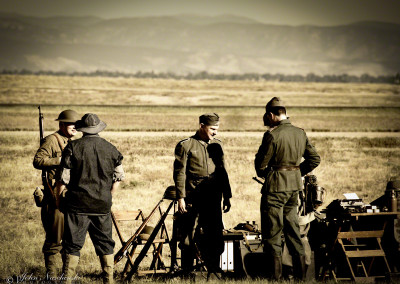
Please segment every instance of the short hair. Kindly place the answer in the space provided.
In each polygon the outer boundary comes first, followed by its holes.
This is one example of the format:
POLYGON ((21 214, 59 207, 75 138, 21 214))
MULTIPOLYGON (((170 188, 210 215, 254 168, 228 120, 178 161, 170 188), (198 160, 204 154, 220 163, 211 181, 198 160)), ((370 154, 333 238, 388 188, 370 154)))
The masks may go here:
POLYGON ((284 107, 272 107, 268 110, 275 115, 279 116, 283 114, 284 115, 286 115, 286 108, 284 107))

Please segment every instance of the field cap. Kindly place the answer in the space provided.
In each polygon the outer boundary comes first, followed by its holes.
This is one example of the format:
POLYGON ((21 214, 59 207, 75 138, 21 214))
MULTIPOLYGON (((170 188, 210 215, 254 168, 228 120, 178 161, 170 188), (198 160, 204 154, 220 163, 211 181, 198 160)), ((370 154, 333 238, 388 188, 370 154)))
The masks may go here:
POLYGON ((282 101, 279 97, 273 97, 266 105, 266 111, 269 112, 270 112, 271 109, 277 107, 285 107, 282 101))
POLYGON ((107 126, 105 122, 101 121, 96 114, 90 113, 86 113, 82 118, 82 119, 77 121, 76 124, 76 130, 79 131, 90 134, 96 134, 105 129, 106 125, 107 126))
POLYGON ((205 124, 203 125, 213 126, 217 126, 219 123, 219 116, 215 113, 206 113, 208 114, 204 114, 199 117, 199 122, 205 124))
POLYGON ((73 110, 65 110, 61 112, 58 117, 55 121, 65 122, 74 123, 79 120, 79 115, 73 110))

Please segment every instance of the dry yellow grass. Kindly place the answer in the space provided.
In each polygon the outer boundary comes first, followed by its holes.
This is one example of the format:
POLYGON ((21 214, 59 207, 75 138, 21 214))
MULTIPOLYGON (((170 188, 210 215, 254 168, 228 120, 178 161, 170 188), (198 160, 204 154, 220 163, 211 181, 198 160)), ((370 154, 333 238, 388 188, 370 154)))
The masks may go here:
MULTIPOLYGON (((0 179, 1 185, 0 194, 2 221, 0 233, 1 243, 0 269, 2 278, 25 271, 40 274, 44 272, 41 251, 44 235, 41 227, 39 209, 34 205, 32 194, 34 187, 40 184, 40 172, 32 168, 32 158, 38 145, 37 132, 0 132, 0 156, 1 160, 0 179)), ((320 184, 328 190, 327 204, 333 199, 342 198, 342 193, 355 192, 368 203, 384 193, 386 183, 389 178, 400 172, 400 137, 359 138, 343 137, 310 137, 311 141, 316 147, 322 158, 322 163, 314 172, 320 184)), ((124 156, 124 165, 126 172, 126 180, 114 197, 113 209, 142 209, 147 215, 161 198, 166 187, 173 183, 172 176, 173 151, 176 143, 192 133, 133 133, 105 132, 100 134, 118 147, 124 156)), ((231 213, 224 214, 225 227, 229 228, 247 220, 259 222, 259 212, 260 186, 251 179, 254 175, 253 160, 262 136, 262 132, 249 135, 220 132, 220 137, 223 141, 226 154, 227 167, 233 192, 231 213)), ((92 244, 88 240, 82 252, 80 274, 88 279, 99 273, 100 268, 92 244)), ((116 270, 121 271, 123 265, 118 265, 116 270)), ((169 227, 172 220, 168 220, 169 227)))
MULTIPOLYGON (((288 109, 293 123, 306 129, 312 142, 316 147, 322 158, 321 164, 314 172, 320 184, 329 191, 325 205, 347 192, 355 192, 368 203, 383 194, 388 178, 400 175, 400 107, 398 86, 373 84, 315 84, 252 82, 151 80, 112 78, 83 78, 32 76, 0 76, 0 104, 29 104, 14 106, 0 106, 0 212, 3 221, 0 226, 0 279, 26 272, 41 276, 44 272, 41 248, 44 239, 39 210, 34 204, 32 196, 33 189, 40 184, 40 172, 32 168, 32 160, 39 143, 37 128, 37 104, 56 104, 44 107, 46 135, 57 129, 57 124, 54 120, 62 109, 73 107, 80 113, 95 112, 108 123, 108 127, 101 135, 117 146, 124 155, 124 165, 127 177, 121 188, 115 195, 113 209, 141 208, 147 215, 162 196, 165 188, 173 183, 172 176, 173 150, 178 141, 192 134, 197 127, 198 114, 216 110, 222 117, 220 138, 223 142, 226 155, 227 167, 233 191, 232 211, 224 215, 225 226, 229 228, 247 220, 259 221, 259 210, 260 186, 251 179, 255 175, 253 161, 264 131, 261 119, 265 102, 273 96, 282 96, 292 107, 288 109), (299 108, 305 106, 379 106, 376 108, 299 108), (315 133, 310 130, 339 131, 346 133, 315 133), (167 107, 152 107, 154 103, 176 105, 167 107), (232 105, 251 106, 257 107, 232 107, 232 105), (119 104, 126 106, 107 106, 119 104), (215 104, 222 107, 214 108, 215 104)), ((89 240, 82 251, 80 273, 85 281, 95 280, 100 268, 92 245, 89 240)), ((117 271, 123 270, 119 264, 117 271)))

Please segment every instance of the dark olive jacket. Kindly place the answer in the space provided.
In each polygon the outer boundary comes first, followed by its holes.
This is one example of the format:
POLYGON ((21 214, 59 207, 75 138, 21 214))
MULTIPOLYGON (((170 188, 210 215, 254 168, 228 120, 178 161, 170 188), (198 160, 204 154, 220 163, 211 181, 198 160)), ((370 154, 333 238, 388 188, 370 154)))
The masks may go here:
POLYGON ((270 131, 265 132, 261 145, 255 157, 255 169, 259 177, 265 178, 265 182, 262 189, 262 193, 275 192, 297 191, 302 189, 303 185, 301 177, 310 172, 320 164, 320 158, 315 149, 310 143, 304 130, 294 126, 290 123, 289 118, 281 121, 277 127, 270 131), (283 166, 288 167, 299 166, 299 170, 279 170, 283 166))
POLYGON ((58 131, 46 137, 43 143, 37 151, 34 157, 33 162, 33 166, 37 169, 46 170, 48 174, 48 178, 51 179, 55 178, 55 174, 61 162, 62 150, 60 143, 62 143, 63 148, 68 144, 69 139, 63 135, 61 131, 58 131), (56 135, 58 136, 60 140, 57 139, 56 135))
POLYGON ((212 185, 213 188, 217 188, 222 194, 224 198, 231 198, 231 190, 227 173, 226 172, 224 164, 224 155, 220 140, 216 139, 211 140, 209 143, 202 141, 197 133, 193 136, 183 140, 178 143, 175 149, 174 174, 173 175, 178 198, 184 198, 191 194, 201 183, 207 180, 207 184, 212 185))

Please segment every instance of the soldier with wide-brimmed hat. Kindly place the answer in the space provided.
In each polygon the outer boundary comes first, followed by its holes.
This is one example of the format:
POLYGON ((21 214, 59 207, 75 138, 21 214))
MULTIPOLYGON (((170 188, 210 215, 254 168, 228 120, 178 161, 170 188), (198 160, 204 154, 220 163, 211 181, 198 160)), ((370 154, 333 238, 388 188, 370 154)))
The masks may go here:
POLYGON ((44 254, 46 272, 49 277, 54 277, 57 273, 57 256, 60 252, 62 248, 61 243, 64 227, 64 216, 56 207, 54 196, 55 180, 55 175, 60 163, 63 150, 67 144, 77 133, 75 126, 75 122, 79 119, 79 115, 73 110, 65 110, 61 112, 56 120, 59 122, 59 130, 46 137, 34 156, 33 165, 36 169, 45 170, 47 174, 47 180, 44 182, 43 199, 39 205, 41 208, 41 217, 43 226, 46 234, 44 244, 42 250, 44 254))
POLYGON ((63 238, 63 245, 64 261, 63 272, 69 284, 75 275, 76 268, 79 261, 80 251, 84 244, 87 232, 88 232, 95 248, 96 253, 99 257, 103 271, 103 278, 105 283, 112 283, 114 262, 113 251, 115 243, 112 237, 112 222, 111 215, 112 195, 124 178, 122 163, 123 156, 114 145, 100 137, 98 133, 106 128, 106 124, 96 114, 87 113, 76 124, 77 130, 83 132, 83 137, 69 143, 63 153, 59 178, 56 190, 57 203, 63 193, 63 204, 65 224, 65 230, 63 238))
POLYGON ((305 278, 305 254, 300 235, 297 209, 298 205, 299 191, 303 189, 302 177, 318 166, 320 162, 320 158, 315 149, 309 142, 305 131, 292 125, 286 114, 286 108, 281 98, 275 97, 266 104, 266 112, 263 118, 264 124, 270 128, 263 136, 262 143, 255 157, 255 169, 258 176, 266 179, 261 191, 261 222, 264 251, 270 258, 273 264, 272 278, 279 280, 282 275, 282 243, 281 236, 283 231, 288 249, 292 256, 294 276, 301 280, 305 278))

